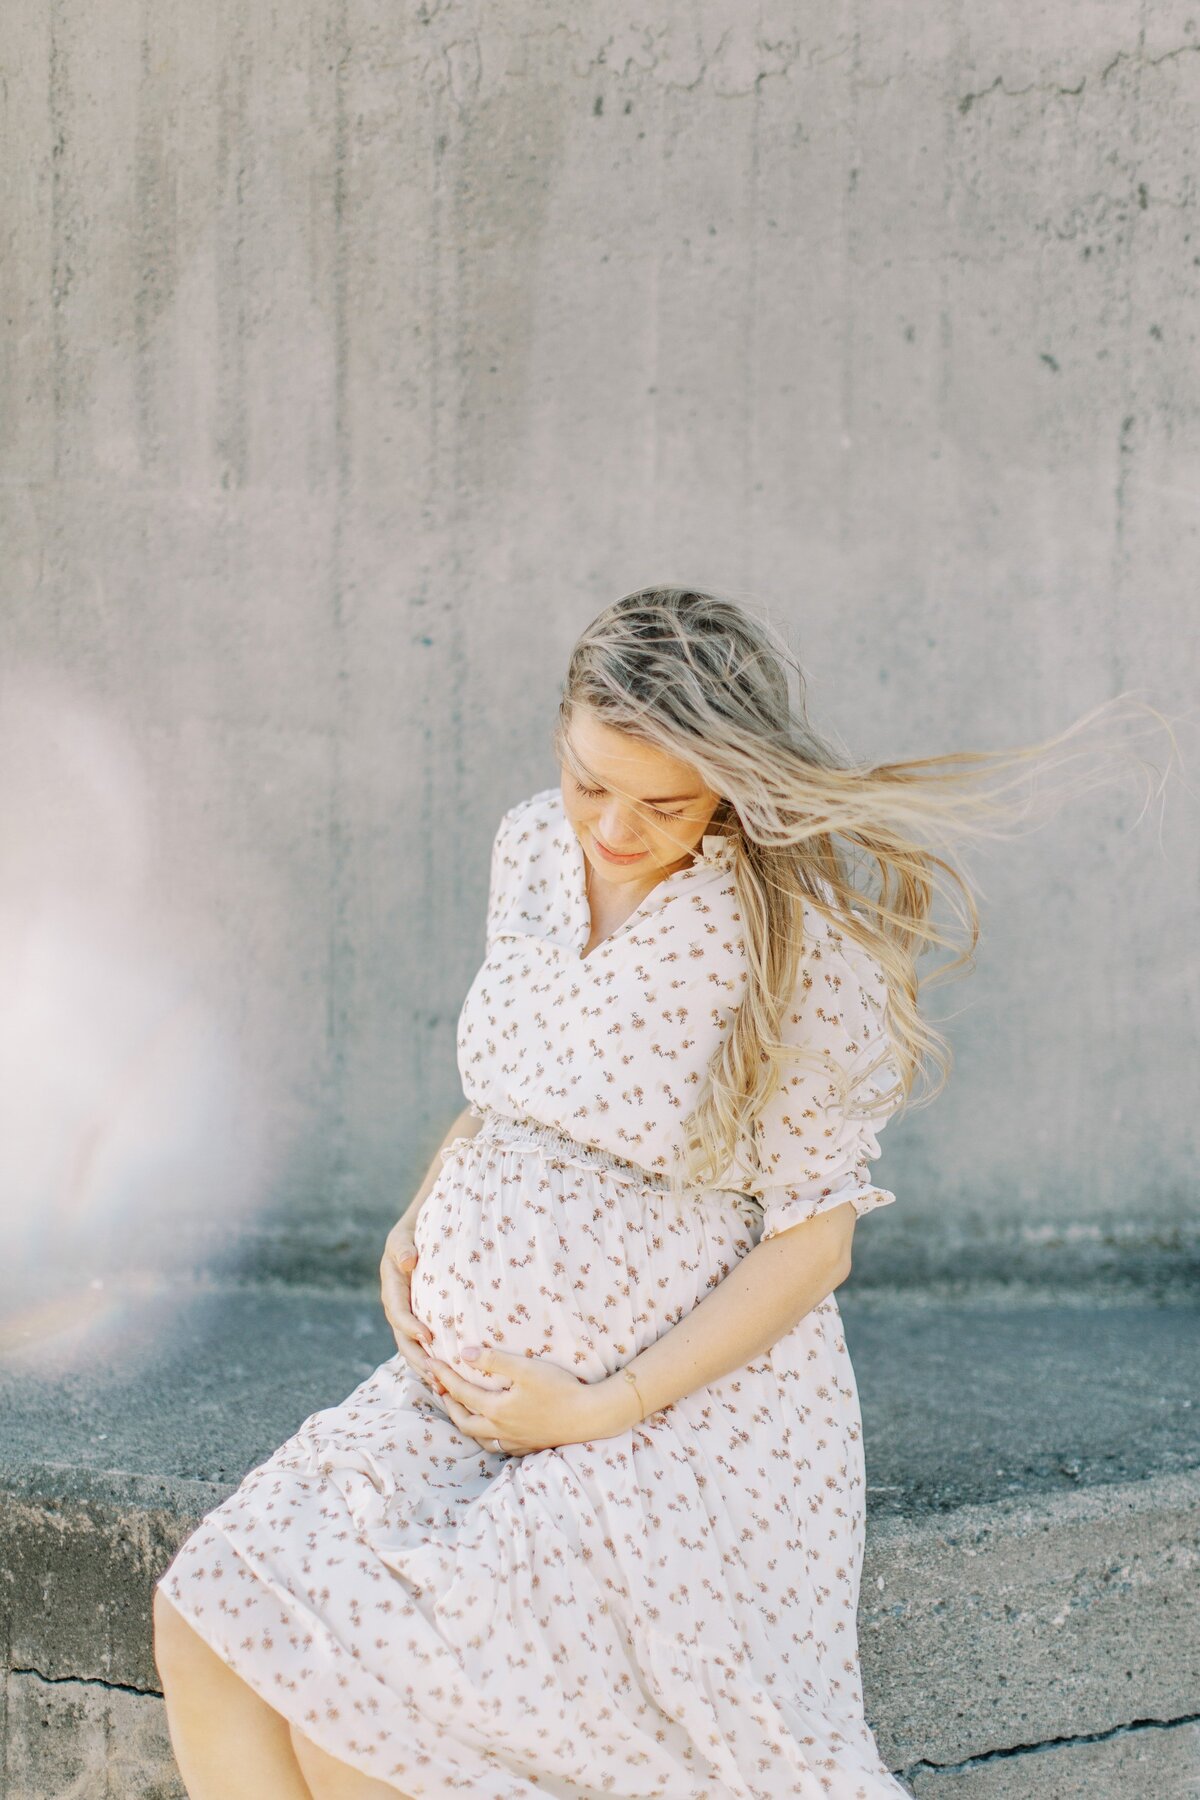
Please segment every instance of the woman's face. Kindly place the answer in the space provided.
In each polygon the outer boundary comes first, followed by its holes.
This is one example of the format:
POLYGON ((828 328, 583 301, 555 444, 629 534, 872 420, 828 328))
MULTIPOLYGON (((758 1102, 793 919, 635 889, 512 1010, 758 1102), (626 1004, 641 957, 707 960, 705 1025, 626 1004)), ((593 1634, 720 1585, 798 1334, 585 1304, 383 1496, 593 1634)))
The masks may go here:
POLYGON ((596 875, 609 884, 647 886, 687 863, 698 848, 721 797, 706 785, 696 767, 680 761, 664 751, 604 724, 588 708, 576 707, 565 735, 582 774, 577 778, 565 762, 560 770, 564 810, 596 875))

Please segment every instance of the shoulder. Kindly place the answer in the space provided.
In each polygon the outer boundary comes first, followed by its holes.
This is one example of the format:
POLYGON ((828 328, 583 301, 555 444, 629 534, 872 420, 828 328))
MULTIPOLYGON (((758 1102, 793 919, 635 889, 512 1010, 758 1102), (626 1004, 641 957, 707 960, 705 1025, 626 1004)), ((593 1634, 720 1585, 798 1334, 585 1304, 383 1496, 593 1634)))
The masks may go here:
POLYGON ((493 886, 538 879, 551 859, 557 855, 561 844, 564 819, 560 788, 541 789, 516 801, 504 811, 494 832, 491 855, 493 886))
POLYGON ((492 845, 488 917, 488 942, 503 930, 522 935, 545 933, 570 905, 566 899, 568 859, 565 854, 567 825, 561 802, 560 788, 544 788, 513 803, 501 816, 492 845))
POLYGON ((524 848, 532 852, 550 840, 562 819, 561 789, 551 786, 521 798, 508 807, 502 815, 494 835, 494 849, 506 851, 515 856, 524 848))
POLYGON ((888 998, 888 984, 882 965, 856 932, 853 917, 832 904, 832 895, 828 905, 818 905, 806 898, 803 910, 804 941, 799 964, 798 983, 800 993, 811 1000, 814 996, 821 1002, 837 1001, 836 1009, 848 1022, 863 1018, 876 1025, 888 998))

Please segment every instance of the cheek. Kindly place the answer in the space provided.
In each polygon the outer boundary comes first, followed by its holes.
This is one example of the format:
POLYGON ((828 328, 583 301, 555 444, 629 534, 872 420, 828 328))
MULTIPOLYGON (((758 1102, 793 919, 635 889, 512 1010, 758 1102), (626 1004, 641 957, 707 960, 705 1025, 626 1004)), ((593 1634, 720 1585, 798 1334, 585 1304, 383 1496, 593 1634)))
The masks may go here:
POLYGON ((681 857, 689 855, 694 847, 679 836, 670 832, 660 824, 652 829, 650 840, 653 852, 657 860, 666 868, 677 863, 681 857))
POLYGON ((560 790, 564 814, 567 820, 573 825, 578 826, 582 819, 584 810, 579 799, 571 793, 563 786, 560 790))

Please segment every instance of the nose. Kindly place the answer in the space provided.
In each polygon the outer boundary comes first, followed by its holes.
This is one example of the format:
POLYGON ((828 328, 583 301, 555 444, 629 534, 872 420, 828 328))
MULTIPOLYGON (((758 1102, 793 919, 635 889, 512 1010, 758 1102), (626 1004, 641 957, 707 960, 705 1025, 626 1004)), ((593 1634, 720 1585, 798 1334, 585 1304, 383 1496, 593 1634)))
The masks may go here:
POLYGON ((618 854, 632 853, 644 847, 642 837, 635 820, 619 808, 608 807, 601 812, 595 831, 604 844, 618 854))

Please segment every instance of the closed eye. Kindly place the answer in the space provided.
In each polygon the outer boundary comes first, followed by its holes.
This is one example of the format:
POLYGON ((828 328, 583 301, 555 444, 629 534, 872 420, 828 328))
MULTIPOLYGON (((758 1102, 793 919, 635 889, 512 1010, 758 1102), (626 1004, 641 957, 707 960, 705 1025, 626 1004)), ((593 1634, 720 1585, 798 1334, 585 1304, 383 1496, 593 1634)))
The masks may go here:
MULTIPOLYGON (((576 780, 575 784, 579 792, 588 797, 598 797, 605 791, 601 788, 589 788, 576 780)), ((650 805, 647 809, 663 819, 678 819, 681 815, 650 805)))

